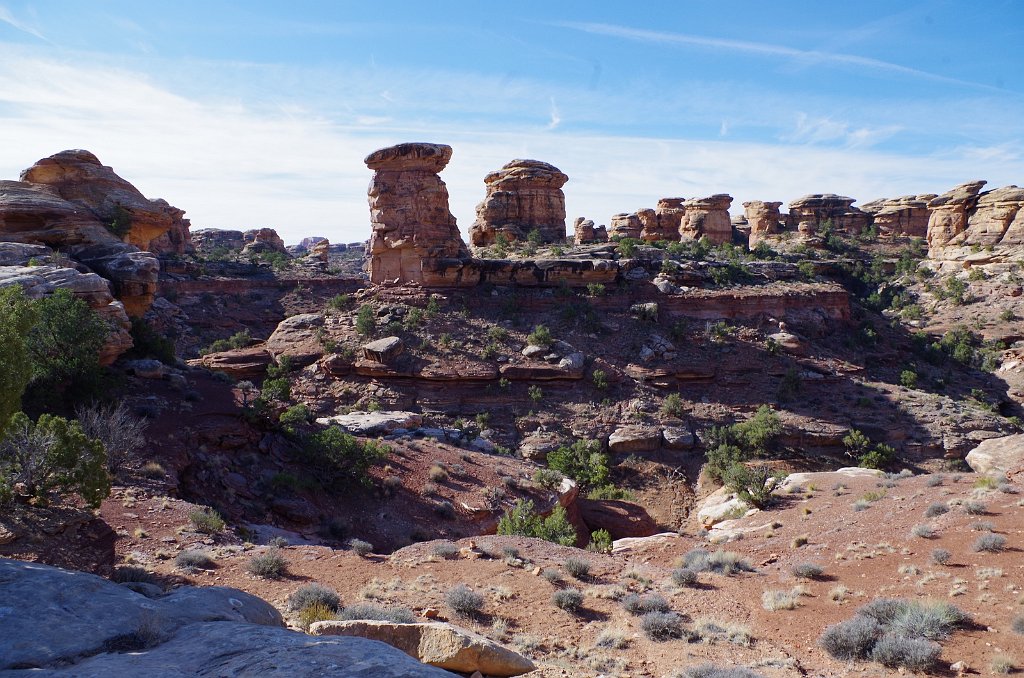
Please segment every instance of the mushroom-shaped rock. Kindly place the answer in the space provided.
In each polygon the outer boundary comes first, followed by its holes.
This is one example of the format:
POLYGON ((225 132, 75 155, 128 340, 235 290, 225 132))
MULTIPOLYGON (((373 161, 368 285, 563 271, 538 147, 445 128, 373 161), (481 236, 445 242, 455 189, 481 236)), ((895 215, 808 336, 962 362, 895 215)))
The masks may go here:
POLYGON ((540 241, 546 243, 563 241, 566 237, 565 197, 561 189, 569 178, 556 167, 542 161, 517 159, 508 163, 499 170, 485 176, 486 194, 482 202, 477 206, 475 223, 469 228, 473 246, 485 246, 493 244, 501 233, 509 242, 525 240, 533 230, 539 234, 540 241))
POLYGON ((705 236, 714 244, 730 243, 732 239, 732 224, 728 209, 734 199, 726 194, 716 194, 705 198, 695 198, 684 201, 681 206, 685 211, 679 226, 680 237, 685 240, 697 240, 705 236))

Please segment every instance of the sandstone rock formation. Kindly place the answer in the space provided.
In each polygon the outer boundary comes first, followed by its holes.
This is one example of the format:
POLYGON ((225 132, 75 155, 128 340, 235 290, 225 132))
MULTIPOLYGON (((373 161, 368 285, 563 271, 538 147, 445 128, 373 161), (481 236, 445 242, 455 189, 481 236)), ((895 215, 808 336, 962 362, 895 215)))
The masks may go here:
POLYGON ((666 240, 667 241, 678 241, 680 236, 680 231, 686 210, 684 206, 686 201, 682 198, 661 198, 653 211, 653 220, 649 214, 640 217, 645 226, 641 233, 641 239, 651 242, 666 240))
POLYGON ((224 252, 240 252, 246 243, 243 231, 211 228, 195 230, 191 232, 192 242, 197 253, 208 256, 224 252))
POLYGON ((1024 473, 1024 433, 1007 436, 986 439, 966 455, 965 461, 976 473, 995 476, 1012 476, 1024 473))
POLYGON ((1012 185, 981 193, 985 181, 975 181, 963 184, 929 202, 930 214, 927 234, 929 246, 929 256, 936 259, 962 259, 969 253, 961 248, 975 247, 992 248, 1004 255, 1009 247, 1018 255, 1017 249, 1024 244, 1024 189, 1012 185))
POLYGON ((565 197, 561 189, 569 177, 552 165, 541 161, 516 159, 508 163, 499 170, 488 174, 483 181, 487 187, 485 197, 476 209, 476 220, 469 230, 473 246, 487 246, 493 244, 500 233, 510 242, 523 241, 534 229, 538 232, 542 243, 560 242, 566 239, 565 197))
MULTIPOLYGON (((447 188, 438 175, 451 158, 452 150, 448 145, 422 143, 405 143, 375 151, 365 158, 366 165, 375 172, 368 191, 372 232, 368 247, 370 278, 373 283, 392 281, 430 285, 459 284, 436 271, 439 264, 455 264, 469 259, 468 250, 459 233, 455 218, 449 211, 447 188)), ((452 274, 457 277, 457 264, 452 274)))
POLYGON ((366 638, 384 642, 429 665, 466 674, 478 671, 488 676, 503 677, 517 676, 534 670, 535 666, 529 659, 481 635, 442 622, 410 623, 355 620, 351 621, 318 621, 311 626, 310 633, 314 636, 348 636, 366 638))
POLYGON ((242 249, 242 255, 276 252, 284 254, 288 253, 283 241, 274 229, 270 228, 262 228, 248 230, 243 233, 243 239, 245 243, 242 249))
POLYGON ((314 244, 309 254, 310 257, 322 263, 328 263, 331 246, 330 242, 326 239, 323 239, 314 244))
POLYGON ((922 194, 905 196, 889 199, 880 199, 864 204, 862 210, 871 216, 880 236, 895 236, 902 235, 916 237, 926 237, 930 211, 927 203, 935 198, 936 194, 922 194))
POLYGON ((695 198, 684 201, 681 206, 685 211, 679 227, 679 233, 682 239, 699 239, 706 236, 713 244, 732 243, 732 224, 728 210, 733 198, 726 194, 716 194, 705 198, 695 198))
POLYGON ((858 234, 870 224, 870 215, 852 205, 854 198, 832 194, 808 194, 789 203, 789 219, 799 232, 806 235, 814 235, 825 221, 829 221, 835 230, 854 234, 858 234))
POLYGON ((160 253, 183 254, 190 249, 188 220, 183 218, 184 211, 169 205, 166 201, 148 199, 131 184, 119 176, 108 166, 103 166, 94 154, 84 150, 67 150, 38 161, 31 167, 22 172, 20 181, 40 186, 50 187, 53 193, 89 213, 102 224, 109 224, 120 218, 129 220, 130 226, 124 241, 144 250, 160 253))
POLYGON ((779 209, 782 203, 778 202, 751 201, 743 203, 745 220, 749 230, 749 246, 754 247, 767 235, 773 235, 779 233, 782 219, 779 209))
POLYGON ((608 228, 608 234, 609 238, 622 238, 639 239, 643 230, 643 223, 637 213, 620 213, 612 216, 608 228))
POLYGON ((579 216, 574 223, 574 239, 576 244, 580 244, 598 242, 608 242, 608 235, 606 226, 602 225, 598 226, 591 220, 579 216))

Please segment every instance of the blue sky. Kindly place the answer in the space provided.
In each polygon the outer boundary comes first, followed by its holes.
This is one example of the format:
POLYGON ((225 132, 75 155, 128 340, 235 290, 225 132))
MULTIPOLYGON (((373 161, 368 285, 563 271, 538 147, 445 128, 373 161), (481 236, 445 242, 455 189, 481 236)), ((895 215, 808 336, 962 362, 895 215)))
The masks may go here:
POLYGON ((33 161, 66 148, 88 148, 150 197, 161 197, 186 210, 195 227, 274 227, 291 243, 306 235, 324 235, 339 243, 368 237, 365 154, 402 141, 434 141, 454 146, 453 160, 442 176, 448 184, 453 212, 465 232, 484 193, 483 176, 516 157, 550 161, 571 176, 565 189, 569 221, 581 214, 606 224, 611 214, 654 205, 659 197, 731 193, 736 214, 745 199, 790 200, 809 192, 837 192, 865 202, 879 197, 944 191, 957 183, 983 177, 993 186, 1024 182, 1024 2, 730 2, 692 1, 628 3, 568 2, 196 2, 154 3, 116 0, 27 2, 0 1, 0 178, 13 178, 33 161))

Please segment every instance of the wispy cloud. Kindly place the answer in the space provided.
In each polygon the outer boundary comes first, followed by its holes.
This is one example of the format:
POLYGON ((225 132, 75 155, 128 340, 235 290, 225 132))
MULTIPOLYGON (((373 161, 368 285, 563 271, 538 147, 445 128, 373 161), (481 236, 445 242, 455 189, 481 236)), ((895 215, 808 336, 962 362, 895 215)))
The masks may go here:
POLYGON ((5 23, 20 31, 40 39, 48 42, 46 37, 34 27, 16 18, 12 12, 5 5, 0 5, 0 22, 5 23))
POLYGON ((877 127, 862 126, 858 127, 847 122, 828 117, 813 117, 804 112, 798 112, 794 129, 781 135, 780 140, 792 143, 808 144, 837 142, 849 148, 867 147, 875 145, 901 131, 902 127, 898 125, 889 125, 877 127))
POLYGON ((712 37, 689 34, 654 31, 610 24, 577 22, 560 22, 555 25, 592 34, 650 43, 693 46, 786 59, 799 64, 829 63, 897 74, 967 87, 998 91, 1004 90, 983 84, 949 77, 877 59, 846 53, 799 49, 777 44, 712 37))
POLYGON ((547 126, 547 130, 554 130, 559 126, 562 120, 559 109, 553 96, 550 101, 551 104, 550 109, 550 120, 547 126))

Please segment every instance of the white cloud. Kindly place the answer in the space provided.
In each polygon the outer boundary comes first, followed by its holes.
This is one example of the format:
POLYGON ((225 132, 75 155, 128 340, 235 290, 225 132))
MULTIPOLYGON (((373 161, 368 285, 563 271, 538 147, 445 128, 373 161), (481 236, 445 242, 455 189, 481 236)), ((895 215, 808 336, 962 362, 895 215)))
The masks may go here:
POLYGON ((0 5, 0 22, 5 23, 18 30, 33 36, 47 42, 47 38, 35 28, 14 16, 14 15, 6 6, 0 5))

